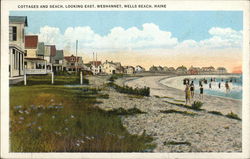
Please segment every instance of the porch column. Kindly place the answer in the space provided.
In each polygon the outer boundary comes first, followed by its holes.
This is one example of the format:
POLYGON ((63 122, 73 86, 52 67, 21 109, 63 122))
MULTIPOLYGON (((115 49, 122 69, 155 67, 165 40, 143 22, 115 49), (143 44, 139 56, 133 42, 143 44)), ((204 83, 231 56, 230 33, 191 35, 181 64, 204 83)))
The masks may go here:
POLYGON ((47 74, 47 61, 45 59, 45 71, 47 74))
POLYGON ((8 50, 11 52, 9 52, 10 64, 10 73, 9 71, 10 75, 8 76, 12 77, 13 61, 13 55, 12 51, 13 53, 12 49, 8 50))

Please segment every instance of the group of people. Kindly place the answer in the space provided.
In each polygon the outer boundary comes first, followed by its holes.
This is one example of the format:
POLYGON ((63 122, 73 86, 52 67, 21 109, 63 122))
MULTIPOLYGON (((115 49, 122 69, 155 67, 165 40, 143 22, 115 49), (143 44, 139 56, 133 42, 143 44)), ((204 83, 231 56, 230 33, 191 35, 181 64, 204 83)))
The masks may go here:
MULTIPOLYGON (((194 97, 194 89, 195 91, 194 81, 189 79, 185 79, 184 78, 183 83, 186 87, 185 88, 185 94, 186 104, 189 103, 191 103, 191 101, 194 97)), ((208 84, 208 79, 207 81, 204 77, 204 79, 199 80, 199 98, 203 100, 203 91, 204 93, 203 83, 206 84, 208 84)), ((226 81, 225 82, 226 93, 230 92, 230 88, 229 83, 230 82, 226 81)), ((209 88, 212 89, 212 82, 214 82, 217 80, 214 78, 212 78, 210 79, 209 88)), ((220 90, 221 86, 221 82, 218 83, 218 87, 220 90)), ((223 78, 221 79, 222 83, 224 81, 223 78)), ((231 82, 233 82, 232 78, 230 81, 231 82)), ((194 80, 196 80, 195 78, 194 80)), ((235 81, 236 83, 236 80, 235 81)))
MULTIPOLYGON (((194 97, 195 86, 194 85, 194 81, 191 81, 191 84, 189 80, 188 80, 184 82, 186 86, 185 89, 185 94, 186 104, 189 104, 187 103, 191 104, 191 101, 194 97)), ((202 100, 203 98, 203 86, 201 82, 200 85, 200 94, 199 96, 202 100)))

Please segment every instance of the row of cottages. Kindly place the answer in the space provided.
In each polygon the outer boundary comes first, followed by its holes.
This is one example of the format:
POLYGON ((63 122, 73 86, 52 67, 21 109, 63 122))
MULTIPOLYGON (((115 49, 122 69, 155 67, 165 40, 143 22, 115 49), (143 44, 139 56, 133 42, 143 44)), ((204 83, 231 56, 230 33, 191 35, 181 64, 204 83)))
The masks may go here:
POLYGON ((92 75, 103 74, 132 74, 142 72, 146 71, 144 70, 146 69, 138 65, 136 67, 130 66, 122 66, 120 62, 107 61, 107 60, 103 63, 100 61, 91 61, 88 63, 84 65, 84 70, 90 71, 94 74, 92 75))
POLYGON ((227 72, 226 68, 222 67, 218 67, 216 70, 213 66, 207 67, 201 67, 203 68, 195 67, 191 66, 188 71, 188 74, 193 74, 191 75, 200 74, 227 74, 227 72))
POLYGON ((154 65, 150 67, 149 70, 151 72, 160 72, 171 73, 175 73, 175 71, 176 71, 174 67, 169 67, 163 66, 165 67, 159 66, 154 66, 154 65))
POLYGON ((63 64, 64 56, 62 50, 56 50, 56 45, 44 45, 44 43, 39 41, 38 35, 25 35, 25 29, 28 25, 27 16, 9 16, 9 72, 10 84, 12 84, 23 80, 23 74, 45 74, 53 72, 51 71, 63 70, 63 64))

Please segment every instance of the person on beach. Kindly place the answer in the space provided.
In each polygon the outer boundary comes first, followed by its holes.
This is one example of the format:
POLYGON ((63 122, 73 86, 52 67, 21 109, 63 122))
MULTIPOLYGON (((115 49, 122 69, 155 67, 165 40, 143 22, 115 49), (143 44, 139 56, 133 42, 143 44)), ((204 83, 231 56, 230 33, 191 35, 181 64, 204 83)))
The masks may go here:
POLYGON ((211 90, 212 86, 211 83, 209 83, 209 87, 211 90))
POLYGON ((199 86, 203 85, 202 84, 202 80, 199 80, 199 86))
POLYGON ((194 82, 192 81, 190 85, 191 98, 193 99, 194 97, 194 82))
POLYGON ((219 81, 218 86, 220 90, 221 87, 221 83, 219 81))
POLYGON ((203 85, 200 85, 200 99, 204 100, 203 99, 203 85))
POLYGON ((190 93, 190 88, 188 84, 186 84, 185 92, 186 106, 188 102, 190 105, 191 102, 190 101, 191 91, 190 93))
POLYGON ((225 84, 226 92, 227 93, 229 93, 230 92, 230 88, 227 80, 225 84))

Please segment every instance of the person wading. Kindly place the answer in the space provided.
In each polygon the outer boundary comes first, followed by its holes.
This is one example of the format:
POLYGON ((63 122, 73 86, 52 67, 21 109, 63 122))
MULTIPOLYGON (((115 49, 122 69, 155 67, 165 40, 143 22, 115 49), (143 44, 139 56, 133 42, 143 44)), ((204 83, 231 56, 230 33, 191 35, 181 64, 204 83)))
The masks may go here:
POLYGON ((190 87, 191 97, 193 100, 194 96, 194 82, 192 81, 190 87))

